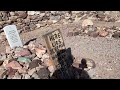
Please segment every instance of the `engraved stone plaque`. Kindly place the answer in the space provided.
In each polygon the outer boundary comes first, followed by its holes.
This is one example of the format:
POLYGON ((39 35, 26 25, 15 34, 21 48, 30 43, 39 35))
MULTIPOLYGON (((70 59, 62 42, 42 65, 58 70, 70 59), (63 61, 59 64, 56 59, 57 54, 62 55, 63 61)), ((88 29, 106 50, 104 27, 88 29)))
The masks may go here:
POLYGON ((44 34, 44 36, 47 46, 49 52, 53 61, 57 64, 58 64, 58 55, 57 55, 59 51, 66 49, 65 47, 63 38, 61 33, 59 29, 56 30, 46 34, 45 36, 44 34))
POLYGON ((23 45, 19 36, 17 29, 15 25, 7 25, 9 26, 5 26, 3 29, 5 33, 6 37, 11 48, 18 47, 20 46, 21 48, 23 45))

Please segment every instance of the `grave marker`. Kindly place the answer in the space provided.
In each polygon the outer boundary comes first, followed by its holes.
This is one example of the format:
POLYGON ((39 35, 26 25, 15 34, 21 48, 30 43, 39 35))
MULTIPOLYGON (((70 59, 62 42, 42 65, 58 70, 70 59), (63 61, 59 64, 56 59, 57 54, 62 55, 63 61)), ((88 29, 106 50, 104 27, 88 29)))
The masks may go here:
POLYGON ((55 62, 56 66, 58 66, 59 69, 60 67, 58 61, 58 55, 57 55, 59 51, 67 49, 65 47, 65 46, 63 38, 61 33, 59 29, 56 30, 51 32, 44 35, 43 36, 45 39, 47 46, 48 51, 51 56, 51 59, 55 62))
POLYGON ((15 25, 7 25, 9 26, 5 26, 3 29, 5 33, 6 37, 11 48, 18 47, 22 47, 23 45, 19 36, 17 29, 15 25))

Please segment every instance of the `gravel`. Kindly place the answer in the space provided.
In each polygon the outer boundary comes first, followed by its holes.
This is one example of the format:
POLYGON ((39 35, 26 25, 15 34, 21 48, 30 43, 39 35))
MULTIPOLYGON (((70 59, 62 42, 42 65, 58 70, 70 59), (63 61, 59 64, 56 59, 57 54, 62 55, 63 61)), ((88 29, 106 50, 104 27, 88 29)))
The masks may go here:
MULTIPOLYGON (((0 21, 5 21, 6 25, 3 24, 1 27, 2 29, 2 27, 8 25, 6 24, 10 24, 10 22, 18 22, 14 25, 17 25, 18 30, 20 27, 20 26, 16 24, 21 23, 25 23, 25 26, 28 26, 30 30, 25 30, 28 32, 31 30, 35 30, 36 28, 40 27, 39 25, 37 26, 30 23, 33 22, 35 23, 33 24, 38 24, 39 22, 40 21, 45 22, 43 23, 48 24, 47 22, 53 21, 52 22, 54 23, 52 24, 59 22, 57 21, 61 21, 63 23, 61 24, 70 23, 76 21, 82 20, 90 18, 96 20, 110 22, 116 22, 120 20, 120 12, 118 11, 0 11, 0 21), (9 22, 7 21, 10 20, 9 22)), ((22 24, 21 27, 22 28, 23 28, 22 24)), ((46 25, 41 25, 44 26, 46 25)))
MULTIPOLYGON (((119 44, 120 32, 120 27, 115 26, 113 27, 108 26, 102 27, 94 26, 95 23, 92 21, 98 21, 111 22, 115 23, 120 21, 120 12, 118 11, 0 11, 0 43, 2 44, 6 39, 5 35, 1 35, 1 34, 3 30, 2 28, 7 25, 14 24, 16 25, 19 32, 21 32, 20 34, 29 32, 39 28, 46 28, 46 26, 49 26, 53 24, 58 24, 62 25, 72 23, 74 22, 79 23, 80 20, 87 20, 82 22, 82 25, 79 25, 80 29, 77 31, 71 27, 61 28, 63 37, 65 40, 65 44, 67 48, 71 47, 72 53, 75 56, 76 62, 78 57, 80 63, 81 58, 86 57, 86 58, 90 58, 95 61, 96 65, 96 68, 88 71, 88 72, 92 78, 120 78, 119 69, 119 63, 120 65, 119 58, 119 44), (66 35, 68 31, 70 31, 71 29, 71 35, 66 35)), ((31 78, 38 79, 48 79, 50 74, 50 72, 54 72, 53 66, 45 66, 41 63, 45 58, 49 58, 49 54, 43 53, 45 54, 40 54, 40 52, 36 55, 35 51, 31 56, 22 55, 26 58, 30 58, 31 62, 25 63, 19 62, 21 61, 15 61, 17 62, 23 67, 22 70, 16 70, 14 65, 13 64, 14 68, 11 69, 12 66, 6 68, 5 66, 9 64, 13 61, 18 59, 17 58, 19 57, 14 57, 14 56, 8 48, 7 53, 3 53, 0 57, 1 65, 0 63, 0 68, 5 68, 0 70, 0 78, 15 79, 33 79, 31 78), (1 75, 6 72, 7 72, 7 74, 1 75), (6 55, 8 54, 12 54, 10 55, 6 55), (28 66, 24 65, 28 64, 28 66), (8 74, 8 78, 6 75, 8 74), (38 68, 37 70, 35 69, 38 68)))

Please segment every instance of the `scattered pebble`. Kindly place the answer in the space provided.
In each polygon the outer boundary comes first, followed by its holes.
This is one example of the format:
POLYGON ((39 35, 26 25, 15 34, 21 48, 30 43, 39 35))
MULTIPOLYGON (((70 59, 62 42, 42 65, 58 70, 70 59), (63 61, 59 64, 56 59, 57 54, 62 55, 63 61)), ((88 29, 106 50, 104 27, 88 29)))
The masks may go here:
POLYGON ((40 79, 38 75, 35 73, 31 76, 35 79, 40 79))
POLYGON ((9 59, 5 59, 7 60, 4 60, 3 65, 5 68, 8 63, 9 63, 9 59))
POLYGON ((4 68, 0 66, 0 79, 2 79, 2 76, 5 71, 5 69, 4 68))
POLYGON ((14 16, 15 14, 15 12, 11 12, 13 11, 9 12, 11 16, 14 16))
POLYGON ((100 34, 98 32, 92 31, 88 31, 87 35, 91 36, 92 37, 96 37, 100 34))
POLYGON ((13 50, 11 50, 10 46, 6 46, 6 53, 8 54, 12 54, 13 50))
POLYGON ((34 15, 35 13, 35 11, 28 11, 27 14, 30 15, 34 15))
POLYGON ((2 54, 1 56, 0 54, 0 60, 3 61, 7 58, 7 55, 6 54, 2 54))
POLYGON ((19 11, 18 14, 19 14, 19 18, 21 18, 25 19, 26 18, 28 14, 27 13, 23 11, 19 11))
POLYGON ((118 38, 116 39, 120 38, 120 32, 116 32, 111 36, 114 38, 118 38))
POLYGON ((30 75, 26 74, 24 75, 24 79, 30 79, 30 75))
POLYGON ((44 66, 40 65, 39 66, 35 68, 37 72, 42 68, 44 68, 44 66))
POLYGON ((23 48, 16 48, 15 55, 16 56, 18 57, 23 56, 27 56, 31 54, 28 50, 29 49, 23 48))
POLYGON ((28 58, 26 57, 20 57, 16 60, 20 62, 26 62, 24 63, 30 62, 32 61, 28 58))
POLYGON ((6 65, 7 68, 12 67, 10 68, 17 69, 21 69, 23 67, 16 61, 12 61, 6 65))
MULTIPOLYGON (((49 54, 43 54, 42 57, 41 61, 42 59, 44 60, 45 59, 49 59, 50 58, 49 54)), ((42 62, 43 62, 44 61, 42 61, 42 62)))
POLYGON ((47 59, 46 59, 43 61, 46 66, 54 66, 54 64, 53 60, 47 59))
POLYGON ((32 60, 34 61, 30 62, 29 67, 30 69, 38 67, 41 62, 40 60, 32 60))
POLYGON ((51 73, 54 73, 56 69, 55 70, 55 66, 49 66, 48 69, 51 73))
POLYGON ((12 79, 21 79, 22 77, 17 71, 12 79))
POLYGON ((36 53, 37 57, 42 58, 42 55, 45 54, 46 50, 46 49, 39 48, 35 48, 36 53))
POLYGON ((36 69, 34 67, 32 70, 31 68, 28 72, 28 73, 30 76, 33 75, 34 72, 36 72, 36 69))
POLYGON ((37 28, 40 28, 41 25, 40 24, 36 24, 37 28))
POLYGON ((41 68, 37 73, 40 79, 48 79, 49 77, 50 72, 49 71, 47 68, 41 68))
POLYGON ((18 69, 18 72, 22 74, 28 73, 26 72, 28 71, 24 68, 20 68, 22 69, 18 69))
POLYGON ((106 31, 103 30, 99 32, 99 36, 104 37, 108 35, 109 33, 106 31))
POLYGON ((17 70, 10 67, 9 69, 8 67, 7 74, 8 75, 13 77, 17 71, 17 70))

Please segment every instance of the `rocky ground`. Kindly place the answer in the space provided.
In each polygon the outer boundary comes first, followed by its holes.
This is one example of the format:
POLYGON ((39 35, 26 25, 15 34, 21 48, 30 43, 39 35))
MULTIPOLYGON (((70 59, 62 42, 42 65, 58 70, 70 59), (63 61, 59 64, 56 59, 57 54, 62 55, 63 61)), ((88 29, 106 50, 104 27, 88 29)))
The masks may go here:
MULTIPOLYGON (((58 28, 62 29, 62 33, 65 41, 66 47, 71 47, 73 55, 80 60, 80 59, 84 58, 88 58, 95 60, 95 56, 96 58, 96 63, 97 69, 100 69, 100 67, 104 66, 105 67, 104 63, 108 63, 108 58, 111 63, 113 58, 112 58, 107 57, 105 53, 109 52, 110 48, 115 47, 110 51, 114 51, 114 56, 109 53, 108 56, 112 56, 114 57, 116 62, 119 63, 118 61, 119 57, 119 48, 115 48, 119 46, 119 41, 115 40, 119 40, 120 36, 120 28, 119 24, 120 20, 120 12, 118 11, 1 11, 0 14, 0 45, 1 43, 0 50, 1 54, 0 59, 1 67, 0 74, 1 80, 2 78, 13 79, 48 79, 52 74, 55 70, 55 68, 54 64, 51 59, 50 61, 49 55, 50 56, 46 51, 47 51, 43 46, 45 45, 44 44, 40 39, 43 34, 52 29, 58 28), (17 29, 19 33, 24 44, 28 41, 34 37, 38 38, 36 42, 32 42, 27 45, 26 45, 22 48, 19 47, 13 50, 11 50, 7 42, 5 35, 3 31, 3 27, 7 25, 10 25, 13 24, 17 26, 17 29), (78 53, 78 49, 72 49, 76 47, 82 50, 81 57, 79 57, 78 53), (100 65, 98 57, 100 58, 99 54, 102 54, 101 58, 104 62, 101 63, 101 66, 100 65), (101 46, 102 47, 98 49, 97 51, 97 46, 101 46), (114 43, 116 42, 116 44, 110 44, 110 41, 114 43), (95 47, 92 47, 93 43, 94 43, 95 47), (86 46, 84 47, 80 46, 80 48, 79 45, 81 45, 86 46), (91 47, 92 49, 86 49, 84 48, 89 48, 91 47), (111 45, 111 47, 107 46, 104 45, 111 45), (108 49, 104 50, 106 46, 107 48, 108 49), (60 27, 58 26, 62 26, 62 28, 60 27), (80 44, 79 40, 81 40, 80 44), (73 40, 73 42, 70 41, 73 40), (89 54, 86 53, 89 52, 89 54), (103 39, 100 38, 105 38, 103 39), (2 47, 4 46, 5 48, 2 47), (102 52, 100 53, 97 52, 102 52)), ((94 70, 89 72, 92 74, 91 78, 119 78, 119 74, 118 73, 116 77, 115 71, 116 73, 119 68, 118 65, 114 64, 114 65, 110 64, 115 67, 116 67, 117 70, 113 70, 113 73, 104 70, 107 70, 102 68, 99 72, 94 70), (107 75, 106 73, 102 72, 107 72, 107 75), (111 76, 108 75, 113 75, 111 76)))

